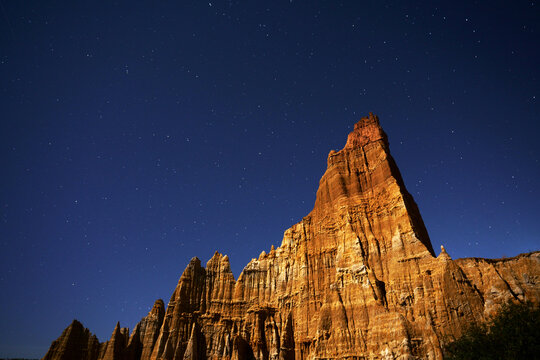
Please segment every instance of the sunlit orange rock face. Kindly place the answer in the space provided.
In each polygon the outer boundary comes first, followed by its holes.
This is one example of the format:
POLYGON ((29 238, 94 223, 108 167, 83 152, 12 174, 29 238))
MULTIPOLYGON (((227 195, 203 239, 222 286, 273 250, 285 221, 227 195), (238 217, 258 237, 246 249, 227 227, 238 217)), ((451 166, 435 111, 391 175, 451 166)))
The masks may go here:
POLYGON ((110 360, 257 359, 442 359, 441 346, 449 339, 457 337, 473 322, 482 321, 507 300, 540 302, 540 252, 525 254, 511 259, 491 260, 477 258, 452 260, 444 249, 436 256, 416 204, 406 189, 398 169, 389 152, 388 142, 376 116, 371 114, 358 122, 342 150, 329 152, 327 169, 320 182, 314 209, 298 223, 285 231, 281 246, 250 261, 236 281, 231 271, 228 257, 217 253, 203 267, 199 259, 193 258, 181 276, 166 308, 160 299, 130 334, 117 325, 110 340, 99 345, 87 330, 68 331, 73 324, 52 345, 44 359, 67 359, 67 344, 77 343, 75 347, 88 360, 106 359, 110 360), (76 333, 77 338, 70 342, 70 333, 76 333))

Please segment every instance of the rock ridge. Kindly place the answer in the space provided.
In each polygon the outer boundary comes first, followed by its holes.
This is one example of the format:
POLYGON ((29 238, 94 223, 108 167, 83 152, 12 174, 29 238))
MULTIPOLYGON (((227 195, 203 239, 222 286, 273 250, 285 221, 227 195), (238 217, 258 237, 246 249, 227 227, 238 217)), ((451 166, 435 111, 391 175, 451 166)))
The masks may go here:
POLYGON ((102 343, 78 322, 74 321, 51 346, 44 359, 133 360, 242 359, 272 360, 313 359, 443 359, 442 345, 449 339, 458 337, 473 322, 481 322, 507 301, 530 301, 536 304, 540 302, 540 251, 505 259, 468 258, 453 260, 444 248, 436 255, 416 203, 406 189, 397 165, 390 154, 388 139, 380 125, 378 117, 371 113, 356 123, 342 150, 329 152, 327 162, 328 166, 320 181, 313 210, 299 222, 285 231, 281 245, 252 259, 235 281, 227 255, 216 252, 204 267, 198 258, 193 257, 180 277, 167 306, 160 299, 131 332, 117 324, 109 341, 102 343))

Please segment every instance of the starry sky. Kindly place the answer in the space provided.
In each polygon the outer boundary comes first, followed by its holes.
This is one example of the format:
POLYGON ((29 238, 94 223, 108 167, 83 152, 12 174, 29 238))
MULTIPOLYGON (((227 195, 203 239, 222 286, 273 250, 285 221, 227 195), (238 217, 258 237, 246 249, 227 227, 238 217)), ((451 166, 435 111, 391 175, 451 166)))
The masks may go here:
POLYGON ((452 257, 503 257, 539 249, 540 157, 539 133, 540 5, 533 1, 388 2, 384 1, 165 1, 161 2, 101 1, 94 2, 2 0, 0 22, 0 149, 2 169, 0 195, 0 357, 42 357, 52 342, 75 317, 103 341, 108 339, 117 321, 132 329, 157 298, 168 300, 184 268, 194 255, 205 263, 216 250, 229 255, 235 278, 250 259, 281 243, 283 231, 311 211, 329 150, 342 148, 355 122, 371 110, 379 116, 408 189, 416 199, 437 253, 442 243, 452 257))

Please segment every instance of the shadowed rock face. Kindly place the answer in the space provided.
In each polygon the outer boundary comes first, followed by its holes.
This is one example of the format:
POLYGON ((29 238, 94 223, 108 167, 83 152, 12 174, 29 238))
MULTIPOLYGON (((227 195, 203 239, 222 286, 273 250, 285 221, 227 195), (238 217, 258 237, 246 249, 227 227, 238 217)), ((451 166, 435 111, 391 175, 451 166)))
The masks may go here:
POLYGON ((84 328, 82 324, 75 319, 63 332, 61 336, 57 340, 53 341, 49 350, 43 359, 46 360, 69 360, 73 359, 90 360, 98 360, 100 349, 100 344, 96 336, 91 334, 88 329, 84 328))
POLYGON ((376 116, 371 114, 358 122, 342 150, 329 152, 327 169, 320 181, 314 208, 303 220, 285 231, 281 246, 250 261, 236 281, 231 271, 228 257, 216 252, 204 268, 198 258, 193 258, 182 275, 165 311, 163 302, 158 300, 151 311, 135 328, 129 338, 127 329, 116 327, 110 340, 100 345, 79 323, 70 325, 52 345, 44 359, 135 360, 234 359, 283 360, 320 358, 335 359, 442 359, 441 346, 447 338, 458 337, 473 321, 482 321, 508 299, 538 303, 540 299, 540 253, 536 252, 502 260, 470 259, 452 260, 444 249, 436 256, 416 204, 405 188, 399 171, 389 152, 388 142, 376 116))

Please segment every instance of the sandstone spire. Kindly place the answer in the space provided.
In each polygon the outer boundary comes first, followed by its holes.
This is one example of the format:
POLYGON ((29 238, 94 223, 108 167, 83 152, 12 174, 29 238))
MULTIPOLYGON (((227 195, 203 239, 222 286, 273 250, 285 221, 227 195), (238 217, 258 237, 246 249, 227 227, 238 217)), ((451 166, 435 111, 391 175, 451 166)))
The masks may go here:
POLYGON ((162 299, 157 299, 154 304, 148 315, 139 322, 140 328, 141 340, 142 346, 141 359, 146 360, 150 359, 153 349, 159 335, 161 327, 163 322, 165 311, 164 303, 162 299))
POLYGON ((93 360, 98 360, 100 345, 96 336, 91 334, 87 328, 86 330, 79 321, 73 319, 73 322, 65 329, 60 337, 52 343, 49 350, 43 359, 46 360, 68 360, 72 359, 93 360))
MULTIPOLYGON (((540 287, 534 279, 540 277, 540 251, 504 260, 469 259, 452 260, 445 249, 436 257, 416 203, 408 192, 389 150, 388 140, 375 115, 370 114, 355 125, 342 150, 329 152, 328 167, 321 179, 313 210, 298 223, 285 231, 281 246, 263 252, 247 264, 236 281, 233 276, 227 256, 216 252, 203 268, 198 258, 192 259, 181 276, 165 310, 163 302, 157 301, 150 313, 136 326, 130 338, 117 326, 110 341, 101 345, 100 359, 122 360, 247 359, 279 359, 284 360, 317 358, 336 359, 352 358, 379 359, 442 359, 441 347, 447 339, 459 336, 472 322, 481 321, 509 299, 540 302, 540 287)), ((59 359, 71 337, 78 344, 89 344, 88 336, 72 335, 68 328, 52 345, 45 359, 59 359)))

